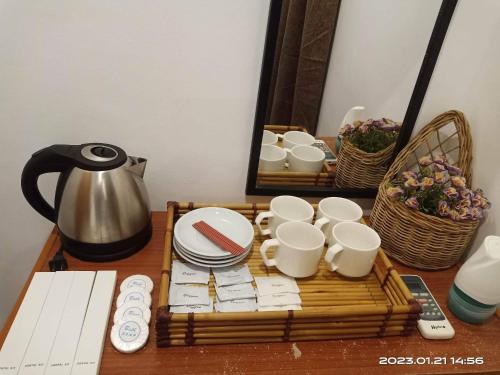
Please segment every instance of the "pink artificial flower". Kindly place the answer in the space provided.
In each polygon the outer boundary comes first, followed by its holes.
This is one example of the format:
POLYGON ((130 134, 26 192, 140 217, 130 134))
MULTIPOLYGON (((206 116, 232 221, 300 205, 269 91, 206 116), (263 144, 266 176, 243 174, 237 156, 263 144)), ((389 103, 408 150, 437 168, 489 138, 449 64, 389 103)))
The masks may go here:
POLYGON ((419 209, 419 204, 416 198, 417 197, 410 197, 404 202, 406 206, 412 209, 419 209))
POLYGON ((453 220, 456 221, 460 221, 460 216, 458 212, 459 211, 457 211, 453 209, 451 209, 449 213, 449 217, 453 220))
POLYGON ((417 179, 418 177, 416 173, 417 172, 410 171, 406 171, 402 173, 402 177, 405 179, 411 179, 409 178, 417 179))
POLYGON ((460 221, 469 219, 471 218, 470 209, 467 207, 462 207, 458 210, 459 216, 460 221))
POLYGON ((471 201, 473 207, 481 207, 482 201, 483 198, 479 195, 477 194, 473 194, 471 201))
POLYGON ((466 188, 462 189, 459 194, 462 199, 472 200, 471 199, 473 198, 473 194, 472 191, 466 188))
POLYGON ((446 169, 445 165, 436 163, 434 165, 434 170, 438 172, 444 172, 446 169))
POLYGON ((463 199, 459 201, 457 205, 457 209, 468 208, 472 207, 471 206, 471 201, 468 199, 463 199))
POLYGON ((358 128, 361 133, 363 134, 367 134, 369 132, 370 128, 370 127, 365 123, 363 124, 358 128))
POLYGON ((491 207, 491 203, 486 199, 487 198, 481 197, 481 206, 479 206, 483 209, 489 209, 491 207))
POLYGON ((482 209, 479 207, 473 207, 470 211, 470 216, 472 220, 479 220, 483 218, 483 209, 482 209))
POLYGON ((402 195, 405 192, 399 187, 389 187, 387 190, 387 194, 390 199, 394 201, 397 200, 399 200, 402 195))
POLYGON ((455 166, 451 165, 447 165, 446 167, 450 175, 457 176, 462 175, 462 170, 459 168, 455 166))
POLYGON ((442 154, 442 155, 439 156, 434 158, 434 161, 435 163, 444 165, 447 164, 447 160, 446 156, 442 154))
POLYGON ((347 135, 353 132, 354 130, 354 126, 351 124, 344 124, 346 125, 342 126, 339 132, 340 135, 347 135))

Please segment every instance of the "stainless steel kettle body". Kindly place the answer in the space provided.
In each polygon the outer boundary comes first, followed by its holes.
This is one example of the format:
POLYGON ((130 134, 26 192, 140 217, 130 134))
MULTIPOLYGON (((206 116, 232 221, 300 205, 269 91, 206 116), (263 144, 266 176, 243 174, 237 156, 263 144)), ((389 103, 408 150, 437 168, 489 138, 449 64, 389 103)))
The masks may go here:
POLYGON ((55 145, 42 150, 34 154, 23 170, 22 181, 22 190, 29 203, 41 214, 57 224, 63 246, 69 253, 83 260, 100 261, 114 260, 125 257, 142 248, 151 238, 151 215, 148 195, 143 179, 146 163, 146 159, 127 156, 124 151, 115 146, 104 144, 86 144, 77 146, 67 145, 55 145), (61 172, 57 185, 54 209, 40 195, 37 185, 37 180, 40 175, 49 172, 61 172))

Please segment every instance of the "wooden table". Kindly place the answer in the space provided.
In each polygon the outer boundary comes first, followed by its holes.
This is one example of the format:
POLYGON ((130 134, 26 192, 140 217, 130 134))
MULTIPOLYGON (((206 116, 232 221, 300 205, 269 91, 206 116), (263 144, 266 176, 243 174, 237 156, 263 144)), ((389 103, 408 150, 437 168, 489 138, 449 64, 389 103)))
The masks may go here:
MULTIPOLYGON (((345 374, 448 373, 485 372, 500 373, 500 319, 495 316, 487 324, 476 326, 458 321, 446 307, 447 292, 457 271, 457 267, 441 272, 425 272, 413 270, 393 262, 400 273, 416 273, 423 277, 456 330, 456 337, 449 341, 431 341, 423 339, 418 332, 408 337, 397 337, 310 342, 204 346, 159 348, 155 347, 155 333, 153 324, 150 340, 144 349, 134 354, 122 354, 113 349, 109 339, 113 309, 110 318, 101 367, 101 374, 245 374, 249 373, 314 374, 345 374), (428 358, 445 357, 448 363, 444 365, 379 365, 380 357, 421 357, 428 358), (451 365, 452 358, 484 357, 484 365, 451 365)), ((127 259, 109 263, 87 263, 67 256, 70 270, 96 270, 113 269, 118 270, 116 297, 121 280, 132 274, 141 273, 149 275, 155 283, 153 295, 153 323, 158 299, 158 290, 164 235, 165 213, 155 212, 153 216, 153 238, 146 248, 127 259)), ((47 263, 60 245, 55 229, 50 235, 32 272, 47 271, 47 263)), ((2 344, 30 281, 31 275, 0 334, 0 345, 2 344)))

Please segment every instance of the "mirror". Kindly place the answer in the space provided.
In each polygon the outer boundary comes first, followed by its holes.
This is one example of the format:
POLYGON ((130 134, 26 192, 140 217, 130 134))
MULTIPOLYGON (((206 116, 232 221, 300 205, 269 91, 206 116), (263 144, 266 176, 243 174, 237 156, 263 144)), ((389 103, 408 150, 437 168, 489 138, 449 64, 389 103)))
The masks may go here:
POLYGON ((396 0, 352 0, 348 1, 330 0, 273 0, 271 2, 247 184, 247 194, 272 195, 287 193, 316 196, 374 197, 384 175, 395 156, 408 142, 457 0, 400 1, 396 0))

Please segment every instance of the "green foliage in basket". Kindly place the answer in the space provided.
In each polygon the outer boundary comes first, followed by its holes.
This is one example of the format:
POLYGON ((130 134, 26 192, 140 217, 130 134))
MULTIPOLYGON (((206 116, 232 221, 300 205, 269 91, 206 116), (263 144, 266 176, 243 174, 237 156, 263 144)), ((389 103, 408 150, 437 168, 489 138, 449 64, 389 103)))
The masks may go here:
POLYGON ((418 171, 406 171, 392 181, 387 193, 390 198, 395 201, 402 201, 408 207, 430 215, 449 218, 455 221, 474 220, 479 220, 484 217, 484 212, 492 206, 481 189, 471 190, 467 188, 466 181, 460 169, 448 163, 445 156, 432 159, 429 155, 420 159, 418 163, 418 171))
POLYGON ((401 124, 386 118, 376 120, 370 119, 366 121, 356 121, 352 124, 345 124, 340 130, 340 135, 351 142, 355 147, 368 153, 375 153, 384 149, 396 141, 398 135, 401 127, 401 124))

